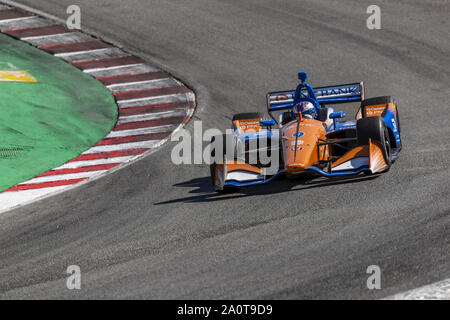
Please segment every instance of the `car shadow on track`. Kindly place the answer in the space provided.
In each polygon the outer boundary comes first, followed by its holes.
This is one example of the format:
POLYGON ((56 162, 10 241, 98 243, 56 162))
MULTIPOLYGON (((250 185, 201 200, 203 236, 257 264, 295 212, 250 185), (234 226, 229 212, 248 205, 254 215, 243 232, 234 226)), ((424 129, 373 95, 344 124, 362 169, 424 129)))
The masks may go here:
POLYGON ((224 193, 218 193, 213 190, 210 177, 197 178, 184 182, 176 184, 173 186, 193 189, 188 192, 196 195, 154 203, 154 205, 159 205, 175 203, 195 203, 221 201, 230 200, 234 199, 262 195, 274 194, 297 191, 340 184, 352 183, 376 179, 380 175, 360 176, 354 176, 333 178, 299 179, 292 180, 281 177, 268 184, 254 186, 238 189, 234 189, 224 193))

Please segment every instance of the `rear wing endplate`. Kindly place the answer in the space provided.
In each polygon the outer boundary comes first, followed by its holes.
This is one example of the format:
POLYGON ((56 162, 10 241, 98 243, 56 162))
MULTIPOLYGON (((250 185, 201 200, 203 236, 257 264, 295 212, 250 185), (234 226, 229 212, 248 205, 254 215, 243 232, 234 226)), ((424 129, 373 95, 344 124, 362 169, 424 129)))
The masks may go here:
MULTIPOLYGON (((332 86, 315 88, 313 89, 320 105, 333 104, 355 102, 364 100, 364 88, 363 81, 359 83, 356 83, 332 86)), ((269 112, 274 111, 288 109, 293 107, 295 93, 295 89, 290 91, 281 91, 268 93, 267 98, 268 110, 269 112)), ((301 91, 307 95, 306 89, 301 91)))

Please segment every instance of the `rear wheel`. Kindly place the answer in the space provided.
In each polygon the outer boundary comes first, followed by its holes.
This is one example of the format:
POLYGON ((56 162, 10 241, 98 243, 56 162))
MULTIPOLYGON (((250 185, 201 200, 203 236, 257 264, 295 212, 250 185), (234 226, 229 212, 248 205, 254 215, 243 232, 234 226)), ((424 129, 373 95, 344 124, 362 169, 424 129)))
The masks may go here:
POLYGON ((377 142, 381 144, 383 155, 389 168, 392 162, 391 145, 390 141, 389 132, 382 118, 378 116, 364 118, 357 120, 357 137, 358 145, 369 145, 369 139, 377 142))

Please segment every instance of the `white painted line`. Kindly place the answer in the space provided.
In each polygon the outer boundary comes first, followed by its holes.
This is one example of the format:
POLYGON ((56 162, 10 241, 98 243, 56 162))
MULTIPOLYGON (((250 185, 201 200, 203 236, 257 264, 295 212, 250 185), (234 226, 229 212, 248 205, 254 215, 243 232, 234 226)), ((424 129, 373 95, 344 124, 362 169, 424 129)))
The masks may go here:
POLYGON ((115 69, 103 70, 96 71, 94 72, 90 72, 91 76, 98 78, 109 77, 123 75, 130 75, 148 72, 155 71, 159 71, 159 70, 155 68, 145 64, 139 64, 141 65, 131 66, 126 66, 115 69))
POLYGON ((5 30, 16 30, 30 28, 40 27, 47 26, 51 25, 49 21, 36 16, 34 16, 29 18, 21 20, 15 21, 0 21, 0 30, 4 31, 5 30))
POLYGON ((111 90, 117 87, 121 87, 121 86, 125 87, 128 86, 141 85, 158 81, 164 81, 162 80, 168 81, 166 80, 171 79, 170 77, 166 77, 166 78, 157 79, 147 80, 132 82, 127 82, 111 84, 106 86, 107 88, 111 90))
POLYGON ((89 160, 77 161, 72 161, 54 169, 53 170, 69 169, 73 169, 82 167, 107 164, 119 163, 123 163, 128 161, 135 157, 133 156, 126 156, 124 157, 118 157, 102 159, 89 160))
POLYGON ((82 54, 98 52, 110 49, 112 48, 100 48, 102 49, 87 50, 72 52, 67 52, 54 54, 54 56, 65 59, 63 58, 76 55, 82 55, 82 54))
POLYGON ((187 112, 186 108, 181 108, 179 109, 171 110, 160 112, 155 113, 155 112, 151 113, 136 115, 128 116, 124 116, 119 118, 117 123, 120 124, 132 122, 143 121, 175 117, 182 117, 186 116, 187 112))
POLYGON ((19 21, 29 19, 34 17, 32 16, 28 16, 30 17, 23 17, 10 19, 6 19, 0 20, 0 23, 6 23, 17 22, 19 21))
POLYGON ((99 72, 109 72, 113 71, 117 69, 121 69, 125 67, 132 67, 142 65, 141 63, 135 64, 137 63, 129 63, 131 64, 126 64, 118 66, 115 66, 103 68, 97 68, 87 69, 83 70, 84 72, 89 74, 99 72))
POLYGON ((150 97, 139 98, 119 101, 119 105, 122 109, 122 105, 121 107, 120 103, 136 103, 145 101, 158 99, 164 97, 176 96, 181 94, 185 95, 185 93, 179 93, 175 94, 169 94, 171 95, 164 94, 156 96, 150 97))
POLYGON ((113 131, 109 133, 106 137, 107 138, 113 138, 130 136, 146 134, 159 133, 168 132, 172 132, 179 125, 166 125, 162 126, 152 127, 147 128, 143 128, 127 130, 113 131))
POLYGON ((118 104, 121 109, 151 105, 168 104, 168 103, 185 102, 192 101, 188 95, 184 93, 180 93, 180 94, 164 96, 156 97, 145 98, 141 100, 137 101, 134 100, 130 101, 131 100, 123 101, 119 101, 118 104))
POLYGON ((63 59, 68 62, 72 63, 74 62, 89 61, 103 59, 107 58, 118 57, 129 56, 129 54, 123 51, 118 48, 102 48, 104 49, 89 50, 79 53, 68 53, 54 54, 58 57, 63 59))
POLYGON ((83 172, 71 174, 54 175, 41 177, 34 178, 25 182, 19 184, 21 185, 25 185, 41 183, 48 182, 58 181, 62 181, 74 179, 88 178, 108 170, 99 170, 97 171, 83 172))
POLYGON ((405 292, 401 293, 385 298, 387 300, 450 300, 450 278, 442 281, 405 292))
MULTIPOLYGON (((33 40, 36 39, 36 40, 49 38, 54 37, 56 37, 67 34, 70 34, 70 32, 62 32, 60 33, 48 35, 44 35, 34 36, 24 37, 20 38, 20 40, 25 41, 29 40, 33 40)), ((58 42, 61 43, 65 43, 63 42, 58 42)))
POLYGON ((87 154, 98 153, 106 152, 119 151, 133 149, 148 148, 152 148, 161 140, 150 140, 148 141, 125 143, 112 145, 98 146, 92 148, 84 152, 83 154, 87 154))
POLYGON ((59 187, 54 187, 31 190, 17 191, 6 192, 0 193, 0 213, 8 209, 9 210, 15 207, 20 206, 26 203, 31 203, 29 202, 35 201, 48 195, 60 192, 69 187, 70 186, 57 186, 59 187))
POLYGON ((29 43, 35 46, 44 46, 64 44, 89 41, 95 40, 89 36, 79 32, 73 32, 71 33, 65 33, 53 35, 40 36, 32 37, 21 38, 21 40, 29 43))
MULTIPOLYGON (((55 54, 54 56, 61 58, 66 55, 72 55, 84 53, 91 51, 94 51, 92 50, 79 50, 81 51, 76 51, 64 53, 55 54)), ((103 50, 104 48, 100 49, 97 50, 103 50)))
POLYGON ((131 91, 136 91, 154 89, 161 88, 178 86, 178 83, 171 78, 167 78, 161 79, 152 80, 130 83, 119 84, 108 86, 111 92, 115 93, 119 93, 131 91))

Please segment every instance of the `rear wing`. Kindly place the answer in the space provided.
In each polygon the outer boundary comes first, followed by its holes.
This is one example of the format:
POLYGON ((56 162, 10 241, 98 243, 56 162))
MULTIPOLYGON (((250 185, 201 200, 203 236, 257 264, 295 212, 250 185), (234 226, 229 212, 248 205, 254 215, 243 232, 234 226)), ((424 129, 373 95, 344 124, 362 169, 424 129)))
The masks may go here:
MULTIPOLYGON (((355 83, 333 86, 315 88, 313 89, 318 101, 320 105, 354 102, 364 100, 364 88, 363 81, 359 83, 355 83)), ((269 112, 274 111, 288 109, 293 107, 295 93, 295 89, 290 91, 281 91, 268 93, 267 98, 268 110, 269 112)), ((306 89, 301 91, 307 95, 306 89)))

